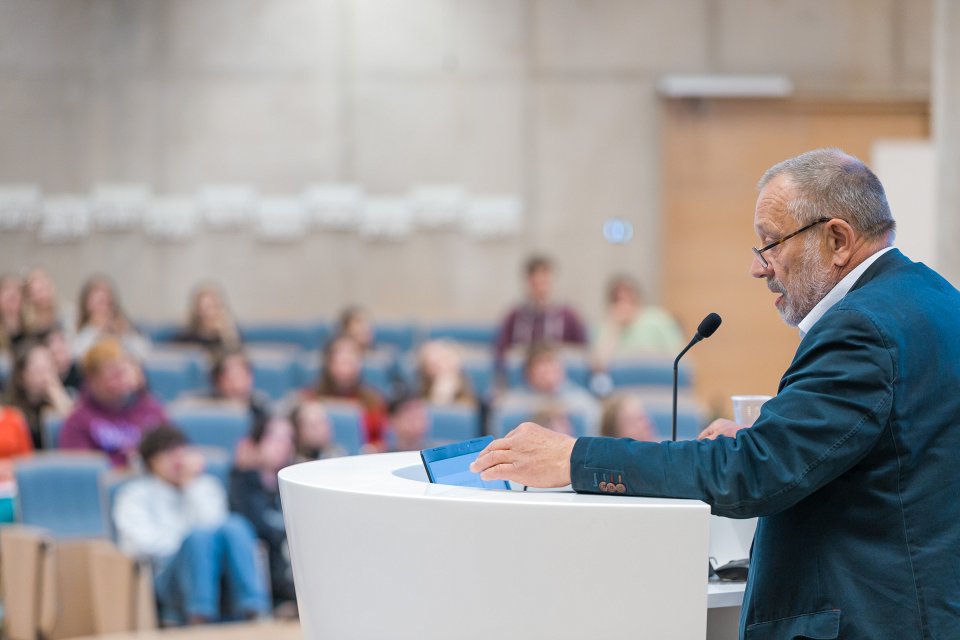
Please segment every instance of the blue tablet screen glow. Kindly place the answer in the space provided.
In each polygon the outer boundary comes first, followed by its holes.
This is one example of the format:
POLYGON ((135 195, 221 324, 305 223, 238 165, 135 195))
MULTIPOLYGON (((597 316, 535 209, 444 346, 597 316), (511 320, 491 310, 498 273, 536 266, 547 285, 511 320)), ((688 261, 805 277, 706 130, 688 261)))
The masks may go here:
POLYGON ((486 437, 425 450, 421 453, 429 478, 433 483, 457 486, 490 489, 509 489, 509 484, 504 481, 483 481, 479 474, 470 472, 469 465, 476 459, 480 451, 494 438, 486 437))

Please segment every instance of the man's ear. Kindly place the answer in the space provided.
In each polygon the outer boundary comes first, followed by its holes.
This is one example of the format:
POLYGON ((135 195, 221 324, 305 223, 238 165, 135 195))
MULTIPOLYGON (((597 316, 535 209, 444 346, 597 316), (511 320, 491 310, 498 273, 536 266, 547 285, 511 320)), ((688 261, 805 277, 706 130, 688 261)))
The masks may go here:
POLYGON ((856 233, 849 223, 838 218, 834 218, 825 224, 827 231, 827 245, 830 252, 833 265, 841 268, 846 266, 852 258, 855 248, 856 233))

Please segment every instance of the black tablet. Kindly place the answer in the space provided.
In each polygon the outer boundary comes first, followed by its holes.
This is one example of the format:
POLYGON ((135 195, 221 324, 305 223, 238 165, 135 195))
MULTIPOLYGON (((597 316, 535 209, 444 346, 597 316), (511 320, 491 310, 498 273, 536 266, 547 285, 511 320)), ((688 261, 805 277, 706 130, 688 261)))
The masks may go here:
POLYGON ((490 489, 511 489, 508 481, 485 481, 481 479, 480 475, 469 470, 469 466, 477 457, 480 452, 494 439, 490 436, 478 438, 424 450, 420 452, 430 482, 439 484, 490 489))

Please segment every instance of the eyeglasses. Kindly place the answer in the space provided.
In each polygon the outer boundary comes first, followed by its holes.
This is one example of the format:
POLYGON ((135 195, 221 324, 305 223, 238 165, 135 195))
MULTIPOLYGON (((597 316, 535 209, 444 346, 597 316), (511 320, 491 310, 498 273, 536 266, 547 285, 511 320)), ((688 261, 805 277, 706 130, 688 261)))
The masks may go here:
POLYGON ((753 248, 751 249, 764 268, 769 268, 769 262, 763 257, 763 253, 776 247, 793 237, 819 224, 830 221, 833 218, 825 217, 821 217, 813 222, 787 235, 782 238, 759 249, 753 248))

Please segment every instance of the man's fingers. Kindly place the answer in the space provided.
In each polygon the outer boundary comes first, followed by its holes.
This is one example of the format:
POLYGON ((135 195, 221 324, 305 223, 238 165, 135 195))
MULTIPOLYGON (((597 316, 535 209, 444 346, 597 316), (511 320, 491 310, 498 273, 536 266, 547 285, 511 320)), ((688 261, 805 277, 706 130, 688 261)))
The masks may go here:
POLYGON ((475 472, 482 472, 487 469, 497 465, 512 462, 512 453, 508 450, 494 450, 481 454, 470 466, 471 471, 475 472))
POLYGON ((504 463, 495 465, 485 470, 481 474, 481 479, 485 481, 507 480, 511 478, 515 467, 509 463, 504 463))

